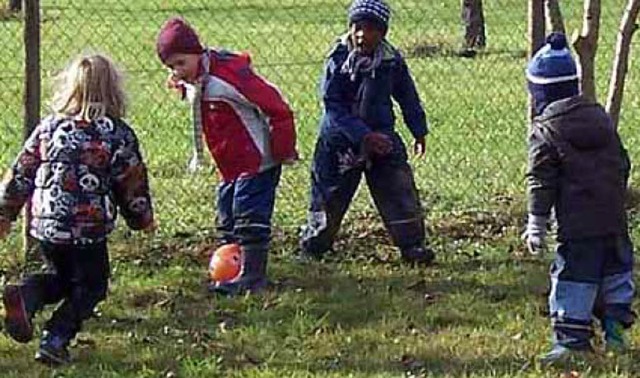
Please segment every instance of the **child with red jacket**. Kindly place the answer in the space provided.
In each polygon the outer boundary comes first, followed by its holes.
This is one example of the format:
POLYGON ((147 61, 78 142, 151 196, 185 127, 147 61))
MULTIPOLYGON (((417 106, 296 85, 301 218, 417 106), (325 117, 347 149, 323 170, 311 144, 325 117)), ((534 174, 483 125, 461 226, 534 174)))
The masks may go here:
POLYGON ((276 87, 253 71, 248 55, 207 48, 202 45, 194 29, 181 18, 171 18, 162 27, 157 38, 157 51, 160 61, 172 71, 167 82, 169 86, 181 90, 192 102, 194 136, 194 155, 189 165, 190 170, 198 169, 202 155, 202 139, 204 139, 221 175, 222 181, 218 188, 217 203, 217 229, 223 243, 237 243, 241 246, 243 259, 240 275, 230 282, 212 284, 212 290, 229 296, 246 290, 255 291, 266 286, 266 267, 276 189, 279 181, 282 163, 295 160, 297 156, 295 145, 296 137, 293 114, 285 99, 276 87))

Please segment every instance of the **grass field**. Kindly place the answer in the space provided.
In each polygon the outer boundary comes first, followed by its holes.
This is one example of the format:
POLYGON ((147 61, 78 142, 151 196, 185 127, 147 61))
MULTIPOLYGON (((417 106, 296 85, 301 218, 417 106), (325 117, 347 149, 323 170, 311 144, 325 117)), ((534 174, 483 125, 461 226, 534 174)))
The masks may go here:
MULTIPOLYGON (((319 116, 317 85, 323 58, 335 37, 344 31, 346 0, 219 0, 215 2, 195 0, 42 0, 42 58, 44 101, 48 100, 50 77, 75 54, 89 48, 109 53, 126 69, 131 106, 129 119, 136 130, 148 161, 160 229, 154 238, 130 234, 123 226, 111 238, 113 276, 110 295, 71 349, 76 361, 72 366, 54 371, 34 365, 32 357, 37 342, 21 346, 0 335, 0 375, 10 377, 52 376, 85 377, 464 377, 560 376, 562 369, 541 370, 534 358, 548 347, 550 327, 545 311, 549 256, 537 259, 525 256, 519 238, 524 211, 526 97, 523 71, 526 51, 526 2, 521 0, 486 0, 485 5, 489 48, 473 60, 457 58, 452 54, 460 45, 459 1, 390 0, 395 10, 389 39, 406 53, 432 124, 425 159, 412 161, 439 263, 429 270, 401 267, 364 188, 349 212, 331 260, 325 263, 298 265, 291 260, 297 244, 297 229, 305 217, 309 165, 319 116), (204 286, 208 247, 213 243, 213 188, 217 179, 213 171, 189 176, 184 169, 190 153, 188 109, 162 87, 166 73, 155 58, 154 37, 161 23, 172 14, 183 14, 211 45, 251 51, 256 68, 283 90, 296 112, 301 162, 284 173, 277 205, 270 272, 273 285, 266 293, 253 297, 220 300, 207 294, 204 286)), ((0 40, 5 51, 1 56, 0 164, 6 168, 20 147, 23 50, 21 18, 0 17, 0 40)), ((599 355, 570 367, 584 377, 636 377, 640 368, 640 348, 621 356, 599 355)), ((602 0, 603 15, 597 75, 600 99, 605 98, 618 21, 622 11, 621 1, 602 0)), ((620 127, 633 161, 640 161, 637 120, 640 116, 639 61, 632 59, 620 127)), ((25 270, 18 231, 0 245, 0 284, 17 279, 25 270)), ((562 3, 569 31, 581 27, 581 6, 578 1, 562 3)), ((640 243, 637 209, 630 207, 634 241, 640 243)), ((633 345, 640 346, 638 327, 631 333, 633 345)), ((634 169, 631 182, 635 186, 640 171, 634 169)), ((400 121, 398 127, 406 138, 409 134, 400 121)))

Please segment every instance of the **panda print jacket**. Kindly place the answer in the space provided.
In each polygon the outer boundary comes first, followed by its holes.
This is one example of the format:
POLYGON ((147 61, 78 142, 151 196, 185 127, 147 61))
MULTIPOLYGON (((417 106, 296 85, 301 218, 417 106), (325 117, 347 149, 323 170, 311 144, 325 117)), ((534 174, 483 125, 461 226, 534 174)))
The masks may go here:
POLYGON ((153 221, 153 213, 146 168, 139 150, 139 145, 134 131, 121 119, 104 117, 88 122, 72 118, 53 115, 43 119, 30 136, 11 168, 0 185, 0 216, 14 222, 23 206, 31 197, 31 216, 30 233, 35 239, 56 244, 88 244, 104 240, 113 229, 118 208, 129 227, 135 230, 143 229, 153 221))

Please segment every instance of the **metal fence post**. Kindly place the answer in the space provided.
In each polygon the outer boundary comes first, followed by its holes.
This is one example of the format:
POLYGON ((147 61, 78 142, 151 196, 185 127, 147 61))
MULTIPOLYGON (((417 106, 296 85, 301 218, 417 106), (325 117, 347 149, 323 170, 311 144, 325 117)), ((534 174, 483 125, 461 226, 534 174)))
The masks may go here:
MULTIPOLYGON (((40 10, 40 5, 39 0, 24 0, 25 10, 24 40, 25 52, 25 81, 24 104, 24 139, 27 139, 39 121, 40 117, 40 98, 41 94, 40 71, 40 22, 39 18, 40 10)), ((30 199, 25 207, 24 216, 24 248, 25 256, 29 261, 32 257, 33 241, 29 235, 30 213, 30 199)))

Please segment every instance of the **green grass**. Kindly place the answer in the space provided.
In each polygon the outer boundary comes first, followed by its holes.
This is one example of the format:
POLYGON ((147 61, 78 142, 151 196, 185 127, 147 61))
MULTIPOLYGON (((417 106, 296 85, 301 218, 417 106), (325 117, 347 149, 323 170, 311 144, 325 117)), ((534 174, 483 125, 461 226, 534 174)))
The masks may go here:
MULTIPOLYGON (((0 335, 0 370, 3 376, 138 377, 178 376, 183 377, 365 377, 432 376, 466 377, 559 376, 563 370, 541 370, 534 358, 549 346, 549 321, 545 318, 548 257, 541 259, 526 258, 518 236, 524 214, 526 97, 523 71, 526 47, 526 2, 519 0, 486 1, 489 49, 474 60, 456 58, 452 54, 460 45, 459 2, 395 0, 390 39, 406 53, 428 113, 432 131, 424 160, 411 159, 440 262, 428 270, 401 267, 364 188, 347 216, 332 260, 323 264, 297 265, 290 259, 296 249, 297 228, 305 219, 308 184, 308 171, 320 112, 316 91, 323 60, 336 36, 344 31, 347 1, 327 0, 221 0, 217 1, 139 0, 42 0, 42 38, 43 104, 50 96, 49 79, 77 53, 89 49, 107 52, 126 70, 131 106, 129 119, 136 130, 148 161, 160 229, 154 238, 130 234, 122 224, 111 239, 113 276, 110 296, 100 308, 100 316, 89 321, 72 350, 77 363, 56 372, 34 365, 31 358, 36 344, 18 345, 0 335), (213 298, 204 290, 207 252, 214 239, 212 228, 215 174, 209 171, 192 177, 184 171, 190 152, 188 108, 162 87, 166 73, 155 57, 154 37, 163 20, 176 13, 182 14, 198 28, 204 41, 212 45, 251 51, 256 68, 283 90, 296 112, 301 163, 284 171, 274 221, 275 233, 269 269, 274 286, 263 295, 230 300, 213 298)), ((22 124, 21 102, 23 69, 22 22, 21 17, 0 18, 0 40, 5 51, 0 57, 1 106, 0 165, 8 166, 20 147, 22 124)), ((603 0, 603 16, 597 72, 599 97, 604 99, 622 5, 619 1, 603 0)), ((636 350, 621 356, 600 355, 570 367, 587 377, 632 377, 640 368, 640 355, 636 350)), ((636 119, 640 118, 638 62, 632 58, 620 127, 634 162, 640 154, 636 119)), ((18 232, 0 244, 0 283, 18 279, 25 267, 18 232)), ((581 27, 581 3, 565 2, 563 8, 569 31, 581 27)), ((640 241, 635 208, 630 215, 636 244, 640 241)), ((640 345, 640 330, 631 332, 633 344, 640 345)), ((410 144, 409 134, 400 121, 397 127, 410 144)), ((633 170, 632 185, 639 177, 633 170)))

